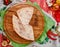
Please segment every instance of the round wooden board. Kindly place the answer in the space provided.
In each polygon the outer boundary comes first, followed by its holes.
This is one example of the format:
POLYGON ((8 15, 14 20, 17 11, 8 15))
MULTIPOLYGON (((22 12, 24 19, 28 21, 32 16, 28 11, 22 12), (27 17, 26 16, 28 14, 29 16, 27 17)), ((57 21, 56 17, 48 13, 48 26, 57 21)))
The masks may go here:
POLYGON ((9 8, 6 13, 4 17, 4 29, 7 35, 14 41, 18 43, 27 44, 33 42, 29 40, 24 40, 26 39, 22 38, 14 31, 12 21, 12 17, 14 13, 17 17, 17 15, 16 11, 22 8, 27 7, 33 7, 34 8, 34 12, 31 20, 29 24, 33 27, 33 28, 35 39, 36 40, 40 37, 44 29, 44 18, 42 14, 36 7, 26 4, 19 4, 15 5, 9 8), (37 16, 36 17, 36 15, 37 15, 37 16))

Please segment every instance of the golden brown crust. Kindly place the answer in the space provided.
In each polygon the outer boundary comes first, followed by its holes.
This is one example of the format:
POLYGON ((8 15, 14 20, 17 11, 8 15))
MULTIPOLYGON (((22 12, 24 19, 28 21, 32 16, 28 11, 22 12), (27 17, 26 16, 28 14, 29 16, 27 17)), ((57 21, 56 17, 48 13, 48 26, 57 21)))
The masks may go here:
MULTIPOLYGON (((27 44, 32 42, 33 41, 26 40, 22 38, 14 31, 12 21, 12 17, 14 13, 17 17, 16 12, 17 10, 25 7, 33 7, 33 6, 26 4, 19 4, 14 6, 10 8, 9 8, 5 15, 4 20, 4 29, 6 33, 12 40, 16 42, 21 43, 27 44)), ((34 9, 34 13, 31 20, 29 24, 33 27, 34 34, 35 38, 35 40, 39 38, 41 35, 43 31, 44 27, 44 19, 40 11, 38 10, 34 7, 35 11, 34 9)))

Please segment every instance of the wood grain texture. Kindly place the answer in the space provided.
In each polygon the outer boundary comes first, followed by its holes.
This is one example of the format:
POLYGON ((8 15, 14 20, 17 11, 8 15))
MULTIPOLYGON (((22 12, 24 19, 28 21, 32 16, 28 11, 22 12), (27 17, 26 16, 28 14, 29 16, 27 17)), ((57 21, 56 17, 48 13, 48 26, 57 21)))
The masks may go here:
POLYGON ((4 17, 4 29, 7 35, 14 41, 18 43, 20 43, 27 44, 32 42, 32 41, 24 39, 25 38, 22 38, 14 31, 12 22, 12 18, 13 14, 17 16, 18 18, 16 11, 22 8, 27 7, 33 7, 34 8, 34 12, 31 20, 29 24, 33 27, 34 34, 35 38, 35 40, 39 38, 43 32, 44 28, 44 18, 42 14, 36 7, 26 4, 17 4, 17 5, 10 7, 6 13, 4 17))

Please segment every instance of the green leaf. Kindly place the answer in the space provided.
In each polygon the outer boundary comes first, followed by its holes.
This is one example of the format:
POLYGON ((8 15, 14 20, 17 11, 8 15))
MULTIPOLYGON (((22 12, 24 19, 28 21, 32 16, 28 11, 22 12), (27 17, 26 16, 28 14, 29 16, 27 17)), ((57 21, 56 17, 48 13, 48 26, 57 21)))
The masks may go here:
POLYGON ((45 39, 47 43, 49 39, 49 38, 47 36, 45 39))
POLYGON ((1 9, 0 14, 0 29, 3 30, 3 24, 4 16, 6 11, 6 7, 5 7, 1 9))
POLYGON ((17 47, 25 47, 29 44, 19 44, 15 42, 12 41, 12 46, 17 47))

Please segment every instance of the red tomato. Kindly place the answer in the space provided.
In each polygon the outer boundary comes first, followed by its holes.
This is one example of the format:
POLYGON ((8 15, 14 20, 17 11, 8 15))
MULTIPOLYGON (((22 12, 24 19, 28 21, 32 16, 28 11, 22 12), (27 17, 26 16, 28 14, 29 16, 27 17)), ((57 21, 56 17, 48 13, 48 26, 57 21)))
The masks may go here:
POLYGON ((58 23, 60 22, 60 10, 56 10, 53 12, 53 16, 58 23))
POLYGON ((12 47, 14 46, 8 45, 5 47, 12 47))
POLYGON ((1 45, 3 39, 2 38, 2 34, 0 34, 0 47, 2 47, 2 43, 1 45))
POLYGON ((1 43, 3 39, 2 38, 2 34, 0 34, 0 43, 1 43))

